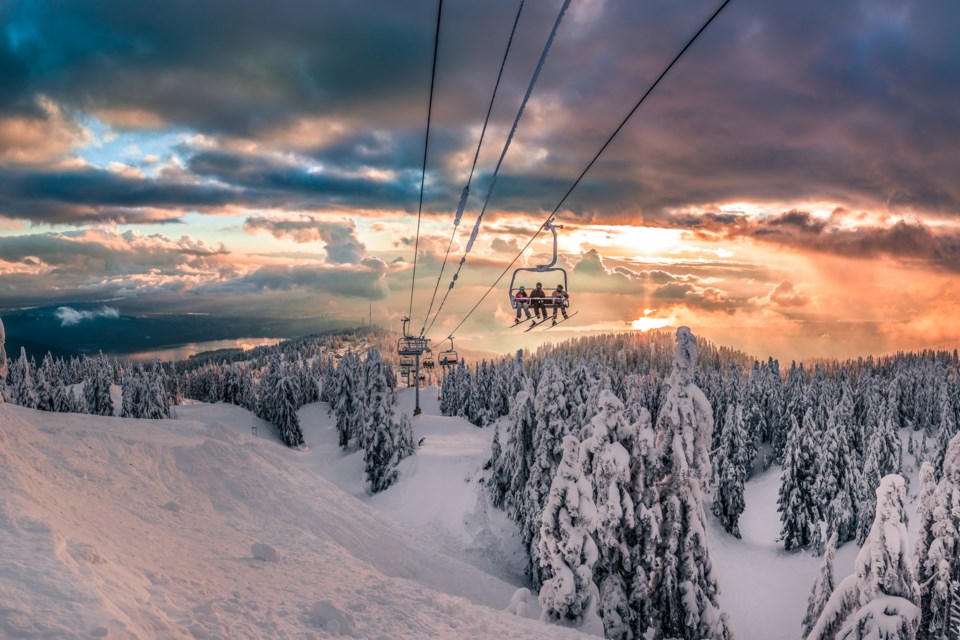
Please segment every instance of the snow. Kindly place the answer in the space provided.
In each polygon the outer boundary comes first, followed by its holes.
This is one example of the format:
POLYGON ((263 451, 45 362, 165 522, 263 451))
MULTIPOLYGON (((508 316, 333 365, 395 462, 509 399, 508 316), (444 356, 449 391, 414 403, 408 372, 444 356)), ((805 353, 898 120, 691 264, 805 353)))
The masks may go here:
MULTIPOLYGON (((0 411, 0 637, 326 638, 340 636, 370 638, 563 638, 586 637, 570 629, 540 626, 537 598, 524 591, 524 553, 516 527, 487 501, 482 468, 488 457, 494 428, 478 429, 462 419, 439 416, 436 388, 421 390, 422 415, 414 418, 415 442, 424 439, 416 454, 400 462, 398 484, 372 497, 365 486, 362 451, 345 452, 337 446, 336 426, 325 402, 304 406, 298 413, 307 444, 302 452, 282 447, 269 425, 235 405, 191 403, 176 407, 174 420, 139 420, 33 411, 5 403, 0 411), (280 562, 258 560, 255 544, 274 550, 280 562)), ((721 587, 720 608, 731 616, 740 640, 796 638, 821 559, 810 553, 786 553, 776 541, 780 525, 776 508, 780 469, 775 467, 750 480, 745 487, 746 508, 740 519, 741 541, 725 533, 712 515, 707 517, 710 554, 721 587)), ((837 550, 834 573, 838 578, 853 574, 857 545, 845 544, 837 550)), ((412 413, 413 390, 402 390, 397 412, 412 413)))
MULTIPOLYGON (((336 451, 336 431, 322 404, 303 408, 300 418, 309 429, 307 450, 300 452, 281 446, 266 424, 234 406, 194 404, 178 407, 176 420, 137 420, 85 415, 44 413, 9 405, 0 406, 0 577, 0 637, 313 638, 341 636, 367 638, 477 638, 586 637, 570 629, 550 628, 504 611, 521 583, 511 583, 452 556, 445 548, 477 545, 479 526, 454 519, 450 512, 475 513, 479 486, 470 471, 478 470, 491 434, 457 420, 424 415, 414 420, 418 438, 427 436, 423 449, 401 465, 401 483, 373 499, 364 493, 361 454, 336 451), (456 505, 437 503, 455 497, 465 501, 456 505), (343 481, 346 491, 324 475, 343 481), (256 559, 275 556, 279 562, 256 559)), ((531 602, 529 617, 540 615, 531 602)))

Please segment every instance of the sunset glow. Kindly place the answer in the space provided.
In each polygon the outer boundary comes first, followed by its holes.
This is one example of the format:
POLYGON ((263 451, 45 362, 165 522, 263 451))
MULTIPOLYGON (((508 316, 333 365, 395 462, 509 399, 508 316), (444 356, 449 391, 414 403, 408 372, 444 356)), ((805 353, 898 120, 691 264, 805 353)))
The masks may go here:
MULTIPOLYGON (((479 351, 506 351, 614 326, 646 331, 685 322, 716 342, 786 359, 957 346, 960 326, 951 320, 960 308, 960 199, 957 104, 960 42, 946 27, 960 20, 956 4, 919 3, 891 18, 881 3, 732 4, 632 117, 559 208, 559 268, 565 269, 576 319, 549 333, 513 332, 506 288, 513 268, 546 263, 552 242, 545 233, 520 252, 650 81, 713 8, 712 4, 583 3, 562 26, 491 192, 493 173, 556 6, 541 2, 525 11, 477 160, 462 221, 455 229, 452 220, 474 157, 515 3, 459 4, 443 15, 419 237, 417 232, 434 22, 431 3, 318 3, 267 11, 255 3, 241 3, 224 28, 200 37, 196 25, 222 24, 220 10, 204 2, 174 13, 160 3, 46 5, 16 0, 0 6, 0 315, 25 314, 10 330, 53 316, 59 305, 89 311, 108 301, 126 318, 156 318, 163 314, 212 314, 190 342, 290 336, 372 320, 394 330, 407 312, 438 341, 456 329, 458 341, 479 351), (471 253, 463 256, 478 214, 487 207, 471 253)), ((543 282, 554 288, 561 274, 551 271, 543 282)))

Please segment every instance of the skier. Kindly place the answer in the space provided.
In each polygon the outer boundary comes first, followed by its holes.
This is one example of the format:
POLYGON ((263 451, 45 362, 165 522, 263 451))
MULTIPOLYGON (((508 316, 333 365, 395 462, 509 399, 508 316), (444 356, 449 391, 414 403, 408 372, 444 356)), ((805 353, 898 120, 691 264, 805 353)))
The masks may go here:
POLYGON ((525 291, 525 287, 521 285, 514 297, 515 297, 516 315, 515 324, 519 324, 521 319, 521 309, 526 315, 526 319, 531 319, 531 315, 529 307, 529 297, 525 291))
POLYGON ((546 320, 547 318, 547 313, 545 303, 547 297, 545 292, 542 287, 542 283, 538 282, 537 281, 535 289, 530 293, 530 298, 537 320, 541 319, 546 320))
POLYGON ((569 296, 564 289, 562 284, 558 284, 556 290, 552 293, 553 313, 552 325, 557 324, 557 314, 558 310, 562 312, 564 320, 569 318, 566 309, 566 302, 569 298, 569 296))

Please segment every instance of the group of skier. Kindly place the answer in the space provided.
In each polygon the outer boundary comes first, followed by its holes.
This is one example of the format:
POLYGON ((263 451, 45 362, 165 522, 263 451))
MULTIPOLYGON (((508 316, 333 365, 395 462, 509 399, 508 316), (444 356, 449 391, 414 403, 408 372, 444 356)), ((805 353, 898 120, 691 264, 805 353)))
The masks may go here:
POLYGON ((569 296, 562 284, 558 284, 555 290, 549 296, 542 287, 542 283, 537 282, 535 289, 528 294, 522 284, 514 295, 516 312, 515 325, 521 322, 521 313, 525 313, 526 320, 532 319, 531 308, 532 306, 537 322, 548 320, 547 305, 553 306, 552 322, 556 325, 558 311, 562 313, 564 320, 569 317, 566 309, 569 296))

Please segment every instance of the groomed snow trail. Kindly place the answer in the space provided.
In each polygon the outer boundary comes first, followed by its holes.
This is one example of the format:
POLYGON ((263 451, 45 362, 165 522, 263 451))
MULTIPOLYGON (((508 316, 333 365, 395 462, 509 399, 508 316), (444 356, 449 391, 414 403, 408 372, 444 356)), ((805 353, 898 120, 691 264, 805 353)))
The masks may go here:
MULTIPOLYGON (((8 405, 0 406, 0 565, 0 638, 323 638, 339 636, 366 638, 585 638, 572 630, 546 626, 502 612, 516 587, 449 556, 410 524, 419 518, 425 527, 444 517, 442 504, 434 504, 411 486, 397 485, 394 504, 384 497, 358 499, 329 482, 316 468, 324 456, 338 463, 329 473, 346 472, 359 454, 342 456, 319 446, 300 453, 285 448, 273 439, 269 427, 236 406, 199 404, 178 407, 178 420, 150 421, 38 412, 8 405), (383 513, 363 502, 384 500, 383 513), (250 426, 257 424, 261 438, 253 439, 250 426)), ((465 477, 445 478, 442 469, 416 473, 416 465, 447 450, 453 469, 465 463, 442 433, 428 434, 422 453, 406 462, 405 474, 448 495, 465 477)), ((471 545, 472 533, 458 540, 463 547, 471 545)), ((353 475, 356 491, 364 496, 361 482, 353 475)), ((455 544, 458 531, 447 521, 455 544)), ((418 419, 427 431, 432 420, 418 419)), ((459 531, 474 532, 467 522, 459 531)))

